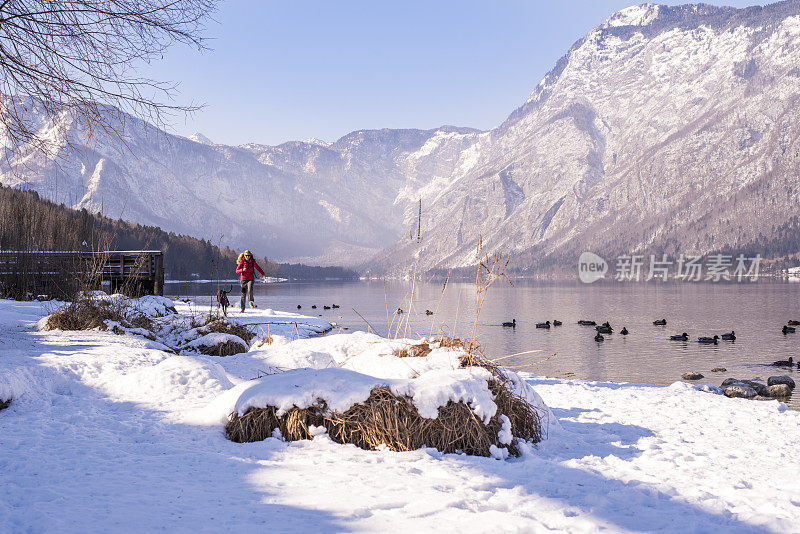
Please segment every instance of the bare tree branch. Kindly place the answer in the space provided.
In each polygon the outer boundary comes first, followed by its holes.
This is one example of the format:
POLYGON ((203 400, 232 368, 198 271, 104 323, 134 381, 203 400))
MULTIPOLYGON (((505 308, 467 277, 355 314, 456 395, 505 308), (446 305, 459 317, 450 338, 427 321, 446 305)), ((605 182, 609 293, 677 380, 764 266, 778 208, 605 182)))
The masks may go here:
POLYGON ((54 144, 61 137, 51 131, 66 116, 90 137, 101 133, 122 139, 122 132, 118 130, 119 112, 129 113, 163 127, 165 114, 196 111, 197 106, 181 106, 172 101, 175 85, 137 76, 134 71, 137 63, 159 60, 169 46, 179 43, 203 49, 204 22, 209 19, 217 0, 3 0, 0 5, 0 147, 6 158, 23 149, 50 154, 57 148, 54 144))

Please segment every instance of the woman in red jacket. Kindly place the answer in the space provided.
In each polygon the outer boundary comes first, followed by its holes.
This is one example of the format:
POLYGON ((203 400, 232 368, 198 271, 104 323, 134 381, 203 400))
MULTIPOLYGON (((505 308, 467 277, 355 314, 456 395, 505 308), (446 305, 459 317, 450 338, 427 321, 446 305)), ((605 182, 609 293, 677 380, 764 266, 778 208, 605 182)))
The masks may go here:
POLYGON ((247 297, 251 307, 256 308, 257 306, 254 302, 253 292, 254 278, 254 271, 257 270, 262 276, 266 276, 258 264, 250 251, 247 250, 238 256, 236 273, 240 274, 241 282, 241 312, 245 312, 245 302, 247 297))

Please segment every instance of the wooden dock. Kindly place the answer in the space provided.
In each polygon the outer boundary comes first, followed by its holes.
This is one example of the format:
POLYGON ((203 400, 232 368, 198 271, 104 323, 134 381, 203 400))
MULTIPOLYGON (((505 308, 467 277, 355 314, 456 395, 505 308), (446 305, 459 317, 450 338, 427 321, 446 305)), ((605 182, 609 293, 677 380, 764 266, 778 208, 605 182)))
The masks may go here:
POLYGON ((163 295, 164 279, 163 252, 156 250, 134 250, 130 251, 109 251, 91 252, 69 251, 0 251, 0 294, 22 298, 29 296, 70 297, 83 282, 99 290, 103 281, 109 283, 111 292, 125 291, 130 296, 140 296, 148 294, 163 295))

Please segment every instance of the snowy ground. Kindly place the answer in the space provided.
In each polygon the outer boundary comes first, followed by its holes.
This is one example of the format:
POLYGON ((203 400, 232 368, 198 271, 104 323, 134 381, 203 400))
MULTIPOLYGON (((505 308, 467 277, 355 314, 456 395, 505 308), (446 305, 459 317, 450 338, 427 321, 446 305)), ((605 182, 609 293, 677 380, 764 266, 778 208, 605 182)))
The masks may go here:
MULTIPOLYGON (((39 332, 35 324, 53 305, 0 301, 0 398, 14 396, 11 406, 0 412, 0 532, 173 531, 446 531, 620 531, 709 532, 723 527, 727 532, 797 532, 800 518, 800 459, 793 449, 800 436, 800 415, 776 401, 760 402, 726 398, 680 383, 667 387, 594 383, 526 377, 559 420, 549 427, 549 438, 520 458, 502 461, 421 450, 407 453, 371 452, 332 443, 324 434, 311 441, 288 443, 275 439, 240 445, 225 439, 222 426, 210 418, 228 391, 265 372, 307 366, 322 368, 335 365, 376 376, 414 374, 395 358, 379 358, 392 344, 363 332, 300 340, 329 326, 319 319, 266 310, 244 314, 248 321, 268 328, 276 343, 231 357, 177 356, 161 351, 162 345, 135 335, 116 335, 110 332, 39 332)), ((179 304, 178 312, 191 313, 189 304, 179 304)))

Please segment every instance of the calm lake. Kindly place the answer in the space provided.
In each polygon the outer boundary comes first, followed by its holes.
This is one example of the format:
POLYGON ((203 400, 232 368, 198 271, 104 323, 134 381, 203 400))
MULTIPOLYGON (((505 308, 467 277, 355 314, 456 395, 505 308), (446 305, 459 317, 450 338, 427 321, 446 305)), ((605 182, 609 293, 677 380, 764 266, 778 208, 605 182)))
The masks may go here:
MULTIPOLYGON (((513 286, 498 281, 489 289, 478 320, 477 338, 485 354, 506 367, 552 377, 603 381, 669 384, 681 379, 683 372, 698 371, 706 376, 698 382, 719 385, 725 377, 765 380, 770 376, 786 374, 800 382, 799 370, 769 366, 772 361, 800 357, 800 333, 783 335, 780 328, 790 319, 800 320, 800 283, 764 279, 756 283, 699 283, 683 282, 653 283, 598 283, 593 284, 515 281, 513 286), (579 318, 610 323, 616 331, 600 343, 594 341, 595 328, 576 324, 579 318), (697 337, 719 335, 734 330, 737 340, 708 346, 696 342, 697 337), (535 322, 562 320, 564 325, 547 330, 535 328, 535 322), (690 342, 669 341, 669 334, 689 333, 690 342), (516 328, 503 328, 500 323, 516 319, 516 328), (653 326, 654 319, 667 319, 667 326, 653 326), (631 332, 627 337, 618 333, 623 325, 631 332), (714 367, 725 367, 728 372, 712 373, 714 367)), ((442 283, 417 282, 413 287, 413 310, 409 303, 412 296, 411 282, 387 281, 328 282, 256 284, 256 301, 259 306, 320 316, 337 325, 334 331, 373 329, 381 335, 417 337, 440 333, 469 338, 475 318, 475 286, 471 283, 451 281, 443 292, 442 283), (323 305, 339 304, 339 309, 323 310, 323 305), (401 315, 394 313, 399 307, 405 312, 401 315), (425 309, 437 312, 427 317, 425 309)), ((165 294, 188 296, 204 304, 209 301, 210 283, 166 284, 165 294)), ((239 289, 236 284, 231 296, 232 310, 238 310, 239 289)), ((794 409, 800 409, 800 395, 796 395, 787 403, 794 409)))

